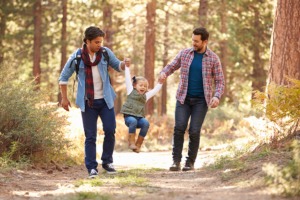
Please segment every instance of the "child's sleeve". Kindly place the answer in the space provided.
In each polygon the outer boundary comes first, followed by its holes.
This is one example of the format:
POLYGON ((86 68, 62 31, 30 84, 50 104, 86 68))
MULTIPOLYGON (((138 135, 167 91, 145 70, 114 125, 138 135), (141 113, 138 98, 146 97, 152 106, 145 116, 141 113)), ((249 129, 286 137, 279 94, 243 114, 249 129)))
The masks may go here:
POLYGON ((147 101, 151 98, 157 93, 158 93, 162 86, 162 84, 158 83, 154 88, 146 93, 146 101, 147 101))
POLYGON ((130 71, 129 67, 125 66, 125 80, 127 92, 127 96, 128 95, 132 92, 133 88, 131 81, 131 78, 130 71))

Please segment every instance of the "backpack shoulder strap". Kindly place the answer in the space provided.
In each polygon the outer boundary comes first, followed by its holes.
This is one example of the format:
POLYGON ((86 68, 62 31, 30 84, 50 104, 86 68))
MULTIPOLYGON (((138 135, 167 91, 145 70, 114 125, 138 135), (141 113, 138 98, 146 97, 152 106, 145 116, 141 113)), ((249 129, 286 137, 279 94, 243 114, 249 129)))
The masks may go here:
POLYGON ((72 67, 73 62, 75 62, 75 66, 76 76, 78 75, 79 70, 79 66, 81 59, 81 50, 79 47, 76 52, 76 56, 71 62, 69 67, 72 67))
POLYGON ((107 63, 107 68, 109 64, 109 56, 107 50, 103 47, 102 49, 102 53, 104 57, 104 59, 107 63))
POLYGON ((76 56, 75 61, 76 59, 75 66, 76 76, 78 76, 79 69, 79 65, 81 60, 81 50, 79 47, 76 53, 76 56))
POLYGON ((74 92, 74 88, 76 80, 78 80, 79 65, 81 60, 81 50, 79 47, 76 52, 76 57, 74 58, 73 59, 70 63, 69 67, 72 67, 73 62, 75 61, 75 66, 76 78, 74 79, 73 88, 73 94, 74 92))
MULTIPOLYGON (((106 48, 102 47, 102 53, 104 57, 104 59, 107 63, 107 70, 109 67, 109 56, 107 51, 106 48)), ((112 83, 111 80, 109 73, 108 75, 110 83, 111 84, 112 83)))

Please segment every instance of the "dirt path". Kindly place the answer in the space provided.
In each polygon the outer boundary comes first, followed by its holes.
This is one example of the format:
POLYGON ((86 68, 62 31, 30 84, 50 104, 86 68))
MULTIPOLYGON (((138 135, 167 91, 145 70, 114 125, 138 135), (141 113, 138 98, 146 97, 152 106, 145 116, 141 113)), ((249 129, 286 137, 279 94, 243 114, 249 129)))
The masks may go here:
MULTIPOLYGON (((244 186, 248 184, 242 186, 221 180, 220 176, 217 172, 201 168, 206 163, 211 162, 219 151, 200 151, 195 166, 196 170, 192 172, 171 172, 167 170, 171 162, 171 152, 153 152, 136 154, 130 152, 114 153, 115 166, 119 171, 137 169, 149 169, 160 168, 160 170, 150 170, 150 173, 146 172, 143 176, 146 180, 146 185, 121 185, 105 182, 100 186, 83 185, 79 186, 75 186, 79 180, 86 180, 87 174, 84 166, 80 166, 68 168, 66 167, 60 171, 56 169, 32 169, 24 171, 15 171, 11 173, 0 174, 0 200, 13 199, 85 199, 86 197, 75 195, 84 192, 96 192, 107 197, 94 199, 128 199, 151 200, 179 200, 186 199, 191 200, 195 199, 232 200, 257 200, 272 199, 277 200, 285 198, 274 197, 268 193, 266 189, 262 187, 244 186)), ((103 177, 109 176, 101 172, 99 181, 103 177)), ((254 175, 244 174, 250 177, 254 175)))

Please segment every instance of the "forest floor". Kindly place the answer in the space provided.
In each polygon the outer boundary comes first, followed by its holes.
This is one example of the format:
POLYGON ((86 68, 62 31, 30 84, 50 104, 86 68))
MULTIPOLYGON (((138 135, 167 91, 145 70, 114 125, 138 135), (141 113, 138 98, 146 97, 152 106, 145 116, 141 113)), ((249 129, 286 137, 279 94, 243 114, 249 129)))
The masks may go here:
MULTIPOLYGON (((286 199, 267 186, 264 179, 266 175, 263 169, 264 164, 272 163, 281 165, 288 162, 291 156, 279 148, 254 151, 243 157, 237 157, 233 160, 218 160, 220 156, 228 152, 228 146, 246 146, 250 144, 250 134, 246 134, 244 138, 239 136, 235 142, 231 141, 227 144, 216 146, 201 143, 204 147, 199 151, 195 166, 195 170, 187 172, 180 171, 176 172, 168 171, 172 161, 172 157, 169 143, 163 146, 164 151, 146 152, 155 144, 145 144, 139 154, 128 151, 127 148, 116 148, 114 155, 114 165, 118 172, 114 175, 107 175, 99 164, 99 177, 92 179, 88 179, 88 175, 84 165, 70 165, 52 162, 41 164, 36 164, 26 168, 18 169, 0 170, 0 200, 21 200, 25 199, 68 200, 100 199, 105 200, 131 199, 136 200, 210 200, 267 200, 271 199, 278 200, 286 199)), ((82 144, 83 139, 81 119, 78 110, 73 109, 68 113, 73 135, 68 133, 74 143, 79 140, 77 154, 80 159, 84 157, 82 144)), ((116 133, 119 145, 122 138, 121 132, 126 132, 127 128, 125 126, 116 133)), ((123 118, 119 119, 118 128, 122 127, 123 118)), ((103 135, 99 134, 99 144, 102 144, 103 135)), ((97 151, 100 157, 101 145, 97 145, 97 151)), ((187 152, 185 146, 183 153, 183 162, 187 152)), ((164 125, 163 129, 168 129, 164 125)), ((228 140, 222 138, 224 142, 228 140)), ((237 131, 241 133, 246 131, 237 131)), ((234 134, 226 134, 231 136, 234 134)))
MULTIPOLYGON (((79 199, 106 199, 104 200, 119 199, 154 200, 181 200, 185 199, 192 200, 196 199, 231 200, 263 200, 272 199, 277 200, 286 198, 272 195, 270 191, 262 182, 263 173, 261 169, 262 163, 253 162, 243 173, 237 172, 236 177, 232 179, 226 179, 220 170, 213 170, 203 166, 212 162, 220 152, 220 149, 211 149, 208 151, 199 151, 194 171, 186 172, 170 172, 168 169, 171 164, 171 152, 142 152, 138 154, 130 152, 114 152, 114 164, 119 173, 115 175, 108 175, 100 168, 99 178, 91 180, 87 178, 87 173, 84 166, 59 166, 54 162, 46 166, 35 166, 25 170, 19 170, 0 173, 0 200, 21 199, 79 199)), ((274 157, 274 161, 278 158, 274 157)))

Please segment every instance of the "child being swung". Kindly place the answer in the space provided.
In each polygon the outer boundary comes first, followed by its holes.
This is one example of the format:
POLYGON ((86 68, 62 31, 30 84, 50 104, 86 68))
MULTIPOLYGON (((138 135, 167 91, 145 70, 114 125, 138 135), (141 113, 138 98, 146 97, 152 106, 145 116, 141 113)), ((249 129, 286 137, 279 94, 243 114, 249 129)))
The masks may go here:
POLYGON ((145 105, 148 100, 152 97, 161 89, 162 85, 164 79, 159 80, 159 82, 152 90, 148 91, 148 82, 146 78, 140 76, 132 78, 132 84, 131 80, 130 69, 126 65, 125 70, 125 80, 127 91, 127 98, 125 102, 122 107, 121 111, 124 115, 125 124, 129 129, 128 143, 130 149, 139 154, 141 146, 148 131, 149 127, 149 123, 145 116, 145 105), (138 137, 136 142, 135 140, 135 134, 137 128, 141 128, 138 137))

